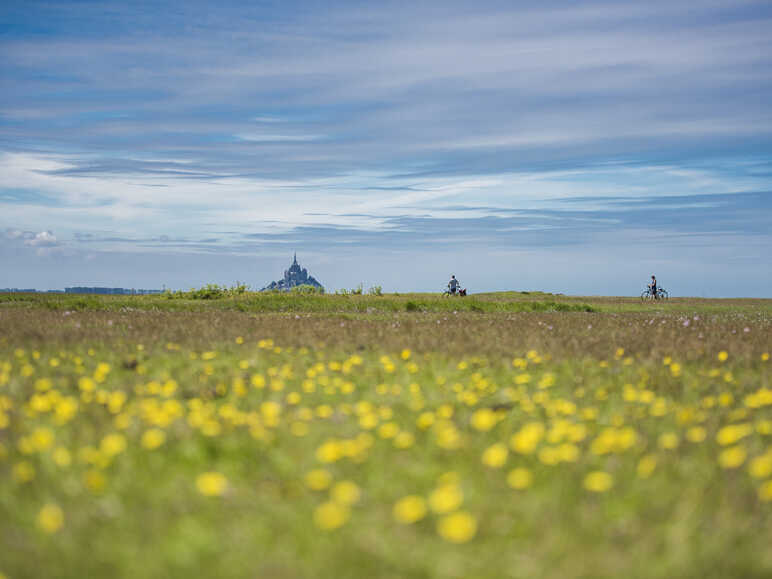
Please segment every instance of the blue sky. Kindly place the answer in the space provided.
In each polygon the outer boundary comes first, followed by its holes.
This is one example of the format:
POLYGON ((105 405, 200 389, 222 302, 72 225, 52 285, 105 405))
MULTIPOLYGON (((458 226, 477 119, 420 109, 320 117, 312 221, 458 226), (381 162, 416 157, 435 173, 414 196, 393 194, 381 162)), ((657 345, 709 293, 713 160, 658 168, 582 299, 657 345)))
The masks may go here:
POLYGON ((441 290, 452 272, 471 290, 543 290, 576 294, 635 295, 653 272, 674 295, 772 297, 772 5, 767 1, 534 2, 42 2, 5 0, 0 17, 0 287, 60 288, 71 285, 185 288, 211 282, 230 284, 238 280, 258 288, 279 277, 294 253, 328 289, 378 284, 388 291, 441 290))

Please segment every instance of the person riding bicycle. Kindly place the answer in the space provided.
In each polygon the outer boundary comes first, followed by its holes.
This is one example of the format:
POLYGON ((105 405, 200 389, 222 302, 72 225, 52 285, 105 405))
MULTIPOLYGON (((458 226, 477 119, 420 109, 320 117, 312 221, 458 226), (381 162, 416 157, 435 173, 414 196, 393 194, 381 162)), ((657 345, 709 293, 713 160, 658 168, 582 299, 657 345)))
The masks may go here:
POLYGON ((457 292, 459 288, 460 284, 458 281, 455 277, 455 275, 451 275, 451 279, 448 283, 448 289, 450 293, 450 294, 455 295, 457 292))
POLYGON ((657 297, 657 281, 655 275, 652 275, 651 278, 652 280, 648 285, 649 290, 651 295, 656 299, 657 297))

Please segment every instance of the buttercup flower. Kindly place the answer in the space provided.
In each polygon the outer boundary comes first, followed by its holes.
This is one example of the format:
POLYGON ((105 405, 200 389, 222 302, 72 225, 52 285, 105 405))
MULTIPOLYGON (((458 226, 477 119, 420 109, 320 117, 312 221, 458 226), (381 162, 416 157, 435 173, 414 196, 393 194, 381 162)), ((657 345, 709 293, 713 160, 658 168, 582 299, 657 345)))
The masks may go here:
POLYGON ((422 497, 415 495, 409 495, 396 502, 393 508, 393 517, 399 522, 405 524, 412 524, 424 518, 427 512, 426 502, 422 497))
POLYGON ((482 456, 482 462, 487 466, 493 468, 500 468, 506 463, 508 455, 508 449, 503 443, 496 443, 485 450, 482 456))
POLYGON ((526 468, 518 467, 510 471, 507 476, 507 484, 511 487, 518 490, 523 490, 531 486, 533 479, 531 471, 526 468))
POLYGON ((332 479, 332 475, 326 469, 315 469, 308 472, 305 476, 305 482, 308 487, 313 490, 324 490, 330 486, 332 479))
POLYGON ((464 511, 461 511, 442 517, 437 524, 437 531, 440 536, 447 541, 454 543, 464 543, 469 541, 475 536, 477 529, 477 521, 472 515, 464 511))
POLYGON ((613 485, 613 478, 609 473, 602 471, 592 471, 586 475, 583 484, 584 488, 592 492, 601 493, 610 489, 613 485))
POLYGON ((225 476, 218 472, 210 471, 199 475, 196 480, 196 485, 199 492, 206 496, 218 496, 223 495, 227 487, 227 480, 225 476))
POLYGON ((39 512, 37 518, 37 526, 46 533, 55 533, 62 527, 64 520, 64 516, 61 508, 55 504, 50 503, 43 506, 39 512))
POLYGON ((155 449, 162 445, 166 441, 166 436, 164 431, 156 428, 152 428, 144 432, 141 439, 141 444, 143 448, 150 450, 155 449))
POLYGON ((439 487, 432 492, 429 497, 429 504, 432 510, 437 513, 447 513, 456 509, 463 503, 463 494, 460 488, 454 484, 446 484, 439 487))
POLYGON ((747 456, 747 452, 743 446, 737 445, 721 451, 718 460, 721 467, 727 469, 732 469, 737 468, 745 462, 747 456))
POLYGON ((314 522, 321 530, 333 530, 338 528, 346 523, 350 516, 349 508, 345 505, 332 501, 320 504, 314 511, 314 522))
POLYGON ((333 486, 330 493, 331 499, 340 504, 347 505, 352 505, 358 502, 361 496, 361 491, 357 485, 350 481, 341 481, 333 486))

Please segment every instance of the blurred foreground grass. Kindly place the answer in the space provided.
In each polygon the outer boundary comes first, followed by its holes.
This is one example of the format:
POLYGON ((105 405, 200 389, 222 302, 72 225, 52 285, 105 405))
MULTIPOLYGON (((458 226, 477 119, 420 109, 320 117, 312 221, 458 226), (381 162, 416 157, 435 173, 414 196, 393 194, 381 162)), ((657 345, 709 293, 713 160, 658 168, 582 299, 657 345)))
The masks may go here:
POLYGON ((8 577, 504 577, 766 577, 772 575, 770 512, 772 508, 772 387, 769 383, 770 317, 767 304, 689 304, 690 310, 639 307, 630 312, 406 312, 359 314, 348 312, 243 313, 238 311, 64 310, 36 305, 0 307, 0 571, 8 577))

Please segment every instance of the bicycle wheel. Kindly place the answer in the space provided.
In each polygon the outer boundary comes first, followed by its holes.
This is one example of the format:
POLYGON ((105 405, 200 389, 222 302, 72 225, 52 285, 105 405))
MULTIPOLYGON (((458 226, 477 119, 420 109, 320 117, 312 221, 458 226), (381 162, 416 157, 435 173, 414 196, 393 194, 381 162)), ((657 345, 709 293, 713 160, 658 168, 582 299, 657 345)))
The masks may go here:
POLYGON ((667 291, 663 289, 658 291, 660 297, 658 298, 667 300, 669 297, 669 295, 667 291))
POLYGON ((651 298, 650 293, 648 290, 644 290, 641 294, 641 301, 644 302, 651 298))

